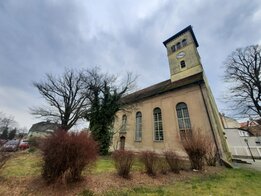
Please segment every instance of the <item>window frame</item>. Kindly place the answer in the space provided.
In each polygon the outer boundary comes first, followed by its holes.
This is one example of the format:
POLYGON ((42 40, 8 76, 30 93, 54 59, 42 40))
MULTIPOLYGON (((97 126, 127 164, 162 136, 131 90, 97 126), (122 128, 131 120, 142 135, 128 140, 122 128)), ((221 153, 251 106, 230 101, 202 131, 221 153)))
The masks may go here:
POLYGON ((178 42, 176 45, 176 50, 178 50, 182 48, 182 46, 181 42, 178 42))
POLYGON ((127 116, 128 115, 124 114, 122 116, 121 128, 120 132, 125 133, 127 132, 127 116))
POLYGON ((153 113, 153 140, 157 142, 160 142, 164 141, 164 131, 163 127, 162 112, 160 108, 159 107, 155 107, 157 108, 154 108, 153 113))
POLYGON ((135 120, 136 120, 135 125, 135 138, 134 138, 136 142, 138 142, 142 141, 142 114, 139 110, 137 113, 136 111, 136 115, 135 120))
POLYGON ((180 66, 182 70, 183 69, 186 68, 186 64, 185 60, 181 60, 180 62, 180 66))
POLYGON ((176 52, 177 48, 176 50, 176 45, 172 45, 174 46, 171 46, 171 50, 172 52, 176 52))
POLYGON ((178 126, 179 130, 180 138, 183 139, 187 136, 191 136, 192 134, 192 129, 191 122, 190 118, 189 111, 187 104, 183 102, 180 102, 176 104, 176 111, 178 126))
POLYGON ((180 42, 182 43, 182 47, 183 47, 187 46, 188 42, 187 44, 187 39, 184 39, 180 42))

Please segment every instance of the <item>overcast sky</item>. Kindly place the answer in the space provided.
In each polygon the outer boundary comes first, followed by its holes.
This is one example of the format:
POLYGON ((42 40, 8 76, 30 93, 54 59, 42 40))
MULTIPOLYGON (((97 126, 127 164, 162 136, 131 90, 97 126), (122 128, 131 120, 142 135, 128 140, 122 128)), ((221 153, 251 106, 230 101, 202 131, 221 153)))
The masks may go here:
POLYGON ((0 0, 0 111, 13 116, 20 126, 29 128, 34 123, 40 121, 30 114, 29 108, 44 103, 36 89, 32 86, 32 82, 42 80, 46 73, 58 74, 63 72, 65 67, 82 68, 98 66, 106 72, 120 74, 129 71, 139 75, 137 83, 139 89, 169 79, 169 67, 165 48, 162 42, 187 26, 191 24, 199 44, 198 48, 205 71, 220 111, 225 111, 225 106, 221 99, 225 86, 222 78, 223 72, 222 65, 227 56, 236 48, 254 44, 261 44, 261 0, 194 0, 184 0, 180 1, 168 0, 104 0, 97 1, 72 0, 0 0))

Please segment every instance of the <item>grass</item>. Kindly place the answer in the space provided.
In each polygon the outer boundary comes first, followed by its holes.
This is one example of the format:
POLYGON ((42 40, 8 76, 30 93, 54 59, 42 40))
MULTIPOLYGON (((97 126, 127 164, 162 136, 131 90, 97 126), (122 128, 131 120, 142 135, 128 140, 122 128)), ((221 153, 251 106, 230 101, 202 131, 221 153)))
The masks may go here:
POLYGON ((100 173, 107 172, 111 172, 116 171, 114 167, 114 165, 110 157, 109 156, 105 156, 103 157, 99 157, 97 163, 96 161, 95 167, 93 173, 99 174, 100 173))
MULTIPOLYGON (((0 171, 0 175, 3 177, 11 177, 18 176, 16 177, 31 176, 36 176, 40 175, 41 171, 41 166, 42 164, 39 151, 33 152, 34 153, 29 153, 25 151, 26 152, 20 152, 13 157, 7 161, 3 168, 0 171)), ((113 172, 117 170, 115 170, 113 162, 109 156, 104 156, 106 157, 99 157, 98 160, 92 168, 92 173, 97 174, 105 172, 113 172)), ((84 173, 84 175, 88 173, 87 169, 84 173)))
POLYGON ((165 186, 153 187, 136 187, 132 189, 126 189, 121 191, 113 190, 106 193, 106 195, 124 195, 128 196, 141 195, 171 195, 176 196, 199 195, 235 195, 260 195, 261 189, 260 185, 261 177, 261 172, 251 170, 241 169, 225 169, 224 171, 218 174, 208 176, 200 177, 196 177, 191 180, 176 182, 165 186))
POLYGON ((20 152, 17 154, 13 155, 13 157, 9 159, 0 171, 0 174, 1 176, 6 178, 11 177, 17 177, 32 176, 36 176, 40 174, 41 170, 41 160, 39 152, 31 153, 24 152, 20 152))
MULTIPOLYGON (((105 172, 116 172, 116 170, 114 166, 114 162, 112 160, 110 156, 102 156, 104 157, 99 157, 98 161, 96 162, 95 167, 92 172, 93 173, 99 174, 105 172)), ((143 166, 141 162, 137 159, 136 159, 132 167, 132 171, 139 171, 143 169, 143 166)))
MULTIPOLYGON (((208 195, 260 195, 261 189, 260 183, 261 181, 261 172, 244 169, 224 169, 223 171, 217 174, 196 176, 191 179, 186 178, 185 180, 173 180, 169 183, 162 185, 140 185, 135 183, 130 186, 115 189, 111 188, 104 193, 104 195, 152 195, 208 195)), ((27 153, 29 152, 20 152, 15 154, 7 161, 5 165, 0 171, 0 176, 4 181, 5 185, 0 183, 0 193, 4 194, 14 190, 12 183, 14 179, 24 178, 28 179, 39 178, 41 171, 41 160, 39 152, 27 153)), ((106 157, 100 157, 94 166, 91 171, 91 176, 102 177, 104 173, 109 178, 114 175, 108 175, 108 173, 116 173, 113 162, 109 156, 106 157)), ((88 190, 88 185, 81 185, 81 187, 77 187, 76 193, 83 195, 90 195, 92 192, 88 190)), ((26 193, 33 195, 36 194, 38 190, 31 191, 30 189, 26 189, 26 184, 21 183, 20 188, 25 190, 19 192, 26 193)), ((143 171, 143 167, 141 163, 136 160, 133 169, 135 171, 143 171)), ((18 191, 20 185, 17 185, 16 190, 18 191)), ((45 187, 40 190, 44 191, 45 187)), ((107 179, 111 181, 115 179, 107 179)), ((125 181, 125 183, 129 181, 125 181)))

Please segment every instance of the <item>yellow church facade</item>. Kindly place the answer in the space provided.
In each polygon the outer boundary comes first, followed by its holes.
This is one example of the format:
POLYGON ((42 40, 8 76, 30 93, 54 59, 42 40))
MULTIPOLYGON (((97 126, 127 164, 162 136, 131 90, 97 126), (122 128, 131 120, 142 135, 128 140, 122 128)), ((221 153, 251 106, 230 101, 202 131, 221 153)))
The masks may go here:
POLYGON ((170 79, 138 91, 126 96, 123 100, 126 106, 126 110, 118 111, 114 129, 115 133, 112 142, 111 150, 120 149, 132 150, 137 152, 151 150, 159 153, 171 150, 176 152, 181 156, 187 157, 182 145, 182 138, 187 134, 192 134, 196 131, 202 132, 202 134, 209 135, 212 139, 217 149, 220 158, 227 159, 227 147, 223 135, 223 129, 217 108, 202 67, 197 49, 198 43, 190 25, 170 38, 163 42, 167 50, 167 54, 169 62, 170 75, 170 79))

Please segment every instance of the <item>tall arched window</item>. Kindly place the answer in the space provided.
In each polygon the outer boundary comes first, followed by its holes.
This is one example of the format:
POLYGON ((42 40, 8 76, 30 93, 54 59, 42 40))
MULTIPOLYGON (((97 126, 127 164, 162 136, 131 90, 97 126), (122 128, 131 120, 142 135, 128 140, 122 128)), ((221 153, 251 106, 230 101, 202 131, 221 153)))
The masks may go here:
POLYGON ((141 141, 142 139, 142 114, 141 112, 137 112, 136 115, 136 124, 135 137, 135 141, 141 141))
POLYGON ((174 46, 171 46, 171 51, 174 52, 176 51, 176 45, 172 45, 174 46))
POLYGON ((182 41, 182 47, 186 46, 187 45, 187 41, 188 40, 184 39, 182 41))
POLYGON ((189 114, 187 106, 185 103, 178 103, 176 106, 177 115, 178 119, 178 123, 180 132, 181 139, 184 139, 185 136, 190 135, 191 135, 191 126, 189 114))
POLYGON ((176 48, 178 51, 181 47, 181 43, 179 41, 176 46, 176 48))
POLYGON ((163 141, 164 138, 163 133, 163 129, 162 116, 161 109, 159 108, 155 108, 153 112, 154 120, 154 140, 157 141, 163 141))
POLYGON ((122 123, 121 128, 121 132, 126 132, 127 130, 127 116, 124 114, 122 117, 122 123))

